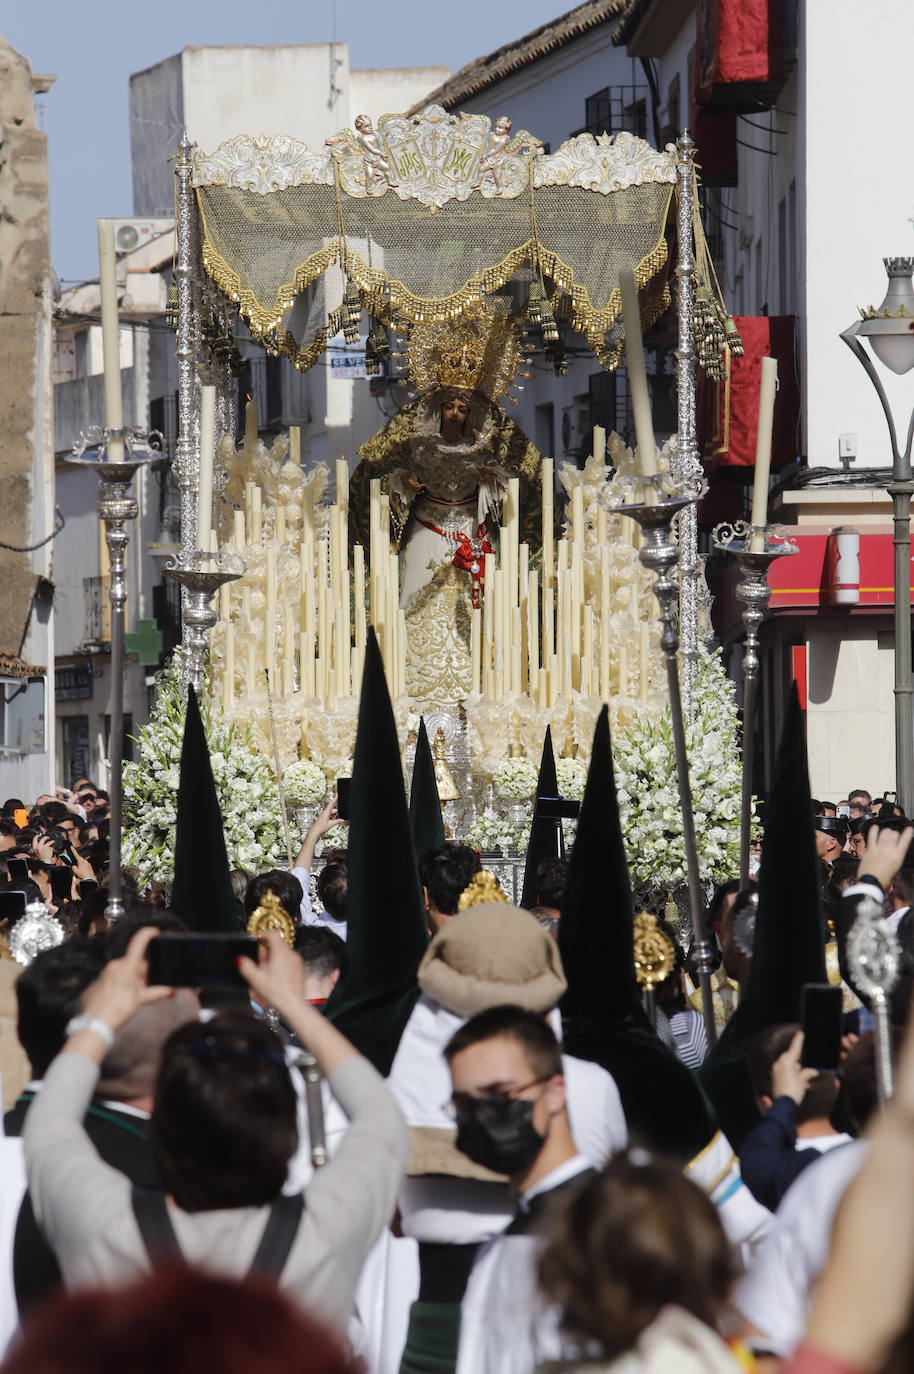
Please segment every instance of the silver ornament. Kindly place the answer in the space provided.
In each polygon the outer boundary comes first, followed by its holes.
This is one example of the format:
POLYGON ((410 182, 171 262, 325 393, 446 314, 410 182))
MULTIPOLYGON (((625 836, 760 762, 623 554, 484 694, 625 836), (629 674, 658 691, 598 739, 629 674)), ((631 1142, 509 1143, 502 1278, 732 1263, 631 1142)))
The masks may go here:
POLYGON ((847 958, 854 984, 868 998, 887 995, 894 986, 899 974, 900 952, 897 940, 887 927, 882 906, 872 898, 864 896, 859 903, 857 916, 847 941, 847 958))
POLYGON ((10 951, 19 965, 28 966, 38 953, 61 944, 65 938, 64 928, 58 920, 49 913, 45 903, 36 901, 27 904, 24 915, 13 927, 9 937, 10 951))

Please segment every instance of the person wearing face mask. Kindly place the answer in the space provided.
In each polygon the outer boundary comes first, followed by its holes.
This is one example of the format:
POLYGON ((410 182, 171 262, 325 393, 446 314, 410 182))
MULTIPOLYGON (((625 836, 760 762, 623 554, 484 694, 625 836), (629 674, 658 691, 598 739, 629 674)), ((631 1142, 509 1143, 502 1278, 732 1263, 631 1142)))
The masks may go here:
POLYGON ((504 1232, 479 1250, 462 1305, 457 1374, 526 1374, 543 1360, 560 1354, 553 1315, 542 1311, 536 1296, 536 1267, 541 1245, 556 1209, 596 1170, 575 1144, 568 1116, 562 1057, 558 1043, 545 1017, 516 1007, 502 1005, 476 1015, 462 1026, 444 1049, 453 1085, 452 1102, 457 1128, 456 1147, 476 1165, 508 1176, 517 1209, 504 1232))

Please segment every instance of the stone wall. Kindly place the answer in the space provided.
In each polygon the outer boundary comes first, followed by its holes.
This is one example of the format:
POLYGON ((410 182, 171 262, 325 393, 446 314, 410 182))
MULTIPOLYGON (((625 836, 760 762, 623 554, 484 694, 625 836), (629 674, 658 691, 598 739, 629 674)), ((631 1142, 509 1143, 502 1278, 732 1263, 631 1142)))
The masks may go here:
MULTIPOLYGON (((35 127, 33 79, 29 63, 0 36, 0 541, 23 546, 34 541, 32 474, 36 467, 35 443, 44 444, 44 433, 35 434, 37 388, 45 388, 48 378, 39 375, 39 336, 45 334, 50 262, 47 151, 46 137, 35 127)), ((0 651, 20 655, 28 625, 34 581, 30 556, 0 549, 0 651)), ((46 356, 41 363, 42 375, 48 366, 46 356)))

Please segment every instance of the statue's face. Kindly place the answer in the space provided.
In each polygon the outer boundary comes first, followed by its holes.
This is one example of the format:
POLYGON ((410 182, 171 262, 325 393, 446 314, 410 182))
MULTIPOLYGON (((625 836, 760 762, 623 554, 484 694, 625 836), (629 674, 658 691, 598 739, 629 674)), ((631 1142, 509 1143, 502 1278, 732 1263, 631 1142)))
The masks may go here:
POLYGON ((465 429, 469 413, 469 407, 466 401, 456 398, 450 398, 443 403, 441 409, 441 432, 444 437, 449 438, 461 437, 465 429))
POLYGON ((370 119, 367 116, 361 115, 356 117, 355 122, 355 128, 360 132, 364 133, 370 131, 372 127, 370 119))

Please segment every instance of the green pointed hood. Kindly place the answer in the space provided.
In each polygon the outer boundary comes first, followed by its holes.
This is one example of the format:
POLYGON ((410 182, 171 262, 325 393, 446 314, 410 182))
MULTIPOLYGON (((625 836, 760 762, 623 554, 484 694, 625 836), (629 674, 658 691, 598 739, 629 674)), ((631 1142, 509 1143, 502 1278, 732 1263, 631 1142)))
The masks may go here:
MULTIPOLYGON (((535 804, 527 850, 522 891, 521 906, 528 909, 537 904, 536 873, 539 865, 544 859, 556 857, 556 823, 554 819, 535 816, 535 804)), ((544 741, 536 790, 536 799, 543 797, 554 797, 558 795, 558 786, 551 732, 551 727, 547 725, 544 741)))
POLYGON ((192 930, 203 932, 239 931, 238 906, 232 889, 221 810, 214 782, 207 740, 195 690, 188 686, 177 805, 174 878, 170 906, 192 930))
POLYGON ((331 1020, 384 1075, 388 1073, 401 1036, 418 995, 417 968, 427 945, 426 923, 405 793, 399 743, 381 656, 373 629, 368 630, 351 788, 348 852, 347 938, 348 972, 329 999, 326 1011, 331 1020))
POLYGON ((409 818, 417 859, 430 850, 442 846, 445 842, 445 833, 432 753, 429 744, 425 722, 422 716, 417 735, 409 803, 409 818))
POLYGON ((631 891, 616 792, 607 707, 603 707, 597 720, 586 787, 569 864, 559 926, 558 942, 568 988, 560 1003, 565 1048, 569 1054, 599 1063, 611 1073, 618 1087, 633 1140, 685 1161, 691 1159, 712 1139, 713 1127, 704 1097, 692 1073, 657 1037, 644 1011, 634 969, 631 891))
POLYGON ((750 973, 736 1009, 701 1072, 721 1125, 735 1147, 759 1118, 745 1061, 755 1035, 773 1024, 801 1020, 801 991, 805 982, 826 982, 825 939, 808 775, 805 719, 794 683, 788 701, 767 808, 759 882, 759 900, 750 973))

